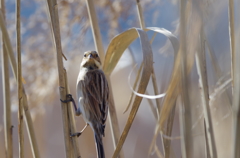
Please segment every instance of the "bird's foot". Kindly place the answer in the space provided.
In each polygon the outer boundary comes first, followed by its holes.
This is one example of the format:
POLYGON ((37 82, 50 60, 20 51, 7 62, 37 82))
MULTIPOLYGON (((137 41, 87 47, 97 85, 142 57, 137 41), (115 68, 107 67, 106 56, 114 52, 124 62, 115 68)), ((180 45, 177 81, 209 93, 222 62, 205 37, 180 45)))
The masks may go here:
POLYGON ((60 101, 64 103, 73 102, 74 100, 71 94, 67 94, 66 97, 68 99, 65 100, 61 100, 60 98, 60 101))
POLYGON ((69 136, 71 137, 75 137, 75 136, 79 137, 82 133, 83 132, 76 132, 78 133, 74 133, 69 136))

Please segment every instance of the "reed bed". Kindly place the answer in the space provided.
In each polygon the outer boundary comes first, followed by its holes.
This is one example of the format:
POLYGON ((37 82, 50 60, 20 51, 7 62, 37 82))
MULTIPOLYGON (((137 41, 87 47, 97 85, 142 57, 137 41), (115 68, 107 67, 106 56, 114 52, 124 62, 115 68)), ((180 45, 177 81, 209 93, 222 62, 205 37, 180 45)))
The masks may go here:
POLYGON ((61 1, 55 0, 23 2, 16 0, 16 9, 12 13, 10 4, 1 0, 0 23, 2 37, 1 58, 2 76, 1 95, 2 105, 0 111, 4 119, 0 124, 0 140, 4 138, 5 141, 0 141, 0 154, 7 158, 18 157, 64 157, 68 158, 83 157, 96 157, 93 136, 89 128, 78 138, 69 135, 79 131, 85 124, 81 117, 75 117, 72 107, 72 103, 64 103, 59 100, 66 100, 66 95, 70 93, 75 97, 77 75, 83 52, 89 49, 95 50, 99 53, 110 88, 111 95, 110 99, 108 120, 104 139, 104 145, 106 157, 119 158, 129 157, 190 158, 194 157, 221 158, 229 157, 238 158, 240 154, 239 149, 240 144, 239 133, 240 126, 239 113, 240 80, 239 47, 236 43, 239 41, 239 11, 234 9, 238 7, 240 2, 231 0, 227 2, 223 0, 217 2, 213 0, 193 1, 182 0, 165 2, 156 0, 146 1, 137 0, 129 1, 112 0, 98 1, 94 0, 76 1, 61 1), (35 5, 34 11, 25 12, 26 5, 35 5), (175 26, 163 25, 169 20, 175 26), (175 10, 171 13, 162 6, 175 10), (12 20, 10 15, 15 15, 16 19, 12 20), (25 119, 26 126, 22 123, 25 119), (12 68, 9 74, 9 67, 12 68))

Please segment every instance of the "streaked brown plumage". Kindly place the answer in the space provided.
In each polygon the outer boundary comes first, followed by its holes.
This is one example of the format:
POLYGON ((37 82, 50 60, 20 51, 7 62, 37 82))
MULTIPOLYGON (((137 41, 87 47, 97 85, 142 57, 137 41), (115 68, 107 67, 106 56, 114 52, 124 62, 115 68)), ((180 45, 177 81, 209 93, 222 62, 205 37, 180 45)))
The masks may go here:
POLYGON ((107 117, 108 112, 109 90, 107 81, 103 71, 101 69, 101 62, 99 57, 96 51, 86 51, 84 55, 82 62, 80 66, 80 71, 78 76, 77 85, 77 90, 78 108, 76 108, 76 114, 78 115, 82 114, 83 117, 87 124, 89 124, 94 132, 98 157, 99 158, 105 158, 105 156, 102 141, 102 136, 104 136, 105 124, 107 117))

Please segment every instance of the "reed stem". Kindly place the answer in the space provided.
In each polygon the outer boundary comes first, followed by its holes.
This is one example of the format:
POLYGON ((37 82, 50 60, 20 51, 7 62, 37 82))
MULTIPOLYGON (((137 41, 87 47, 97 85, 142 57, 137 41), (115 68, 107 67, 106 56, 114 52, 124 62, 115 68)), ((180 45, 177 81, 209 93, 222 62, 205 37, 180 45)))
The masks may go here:
MULTIPOLYGON (((4 130, 5 144, 6 158, 12 158, 13 156, 13 140, 12 131, 13 125, 12 127, 11 110, 10 86, 9 69, 9 61, 6 48, 4 47, 5 43, 5 41, 3 36, 3 34, 1 38, 2 40, 2 45, 1 49, 2 55, 2 74, 3 92, 3 97, 4 115, 4 130)), ((4 18, 5 20, 5 1, 3 0, 1 0, 1 4, 0 2, 2 13, 3 11, 4 18)))

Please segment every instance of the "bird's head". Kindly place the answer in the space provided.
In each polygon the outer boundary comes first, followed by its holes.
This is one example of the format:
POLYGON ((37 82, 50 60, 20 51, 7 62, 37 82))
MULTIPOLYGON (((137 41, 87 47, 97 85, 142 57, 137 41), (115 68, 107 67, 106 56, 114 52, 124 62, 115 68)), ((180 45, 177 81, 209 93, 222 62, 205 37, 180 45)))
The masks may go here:
POLYGON ((86 51, 84 54, 81 65, 81 67, 84 67, 89 69, 92 70, 101 68, 101 63, 100 58, 97 52, 95 51, 86 51))

